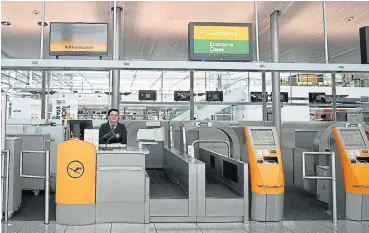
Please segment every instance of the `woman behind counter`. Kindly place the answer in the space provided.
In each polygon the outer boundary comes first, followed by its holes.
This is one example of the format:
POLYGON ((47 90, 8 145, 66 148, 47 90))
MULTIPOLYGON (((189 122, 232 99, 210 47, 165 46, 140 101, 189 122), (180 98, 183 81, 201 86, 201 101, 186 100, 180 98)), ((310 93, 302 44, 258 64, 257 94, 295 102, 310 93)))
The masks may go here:
POLYGON ((101 125, 99 131, 99 144, 127 144, 127 132, 124 124, 119 123, 119 110, 115 109, 110 109, 108 112, 108 122, 101 125))

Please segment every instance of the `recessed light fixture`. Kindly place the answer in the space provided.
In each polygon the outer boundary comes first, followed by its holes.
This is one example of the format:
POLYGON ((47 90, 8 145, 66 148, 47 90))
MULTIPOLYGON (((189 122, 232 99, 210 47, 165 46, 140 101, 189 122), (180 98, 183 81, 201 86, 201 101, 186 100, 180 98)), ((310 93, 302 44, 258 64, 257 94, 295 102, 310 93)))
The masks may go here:
MULTIPOLYGON (((36 23, 40 26, 42 25, 42 22, 40 22, 36 23)), ((46 22, 44 22, 44 26, 48 26, 48 23, 46 22)))
POLYGON ((38 15, 40 12, 37 10, 33 10, 32 13, 36 15, 38 15))
POLYGON ((11 22, 7 21, 1 21, 1 25, 6 26, 10 26, 11 24, 11 22))
POLYGON ((352 16, 345 18, 346 21, 349 22, 355 19, 353 16, 352 16))

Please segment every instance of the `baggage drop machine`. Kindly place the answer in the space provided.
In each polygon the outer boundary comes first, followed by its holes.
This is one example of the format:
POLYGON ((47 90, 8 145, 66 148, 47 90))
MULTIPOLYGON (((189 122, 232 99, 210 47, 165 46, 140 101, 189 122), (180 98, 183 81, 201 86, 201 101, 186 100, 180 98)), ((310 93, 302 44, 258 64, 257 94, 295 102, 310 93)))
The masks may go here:
POLYGON ((141 149, 147 148, 149 152, 145 157, 145 188, 148 212, 149 222, 196 222, 197 214, 197 189, 198 185, 197 178, 197 171, 205 165, 196 159, 192 160, 179 151, 167 144, 170 125, 168 121, 158 121, 154 122, 150 121, 138 121, 127 124, 128 138, 128 146, 141 149))
MULTIPOLYGON (((180 149, 185 150, 185 155, 194 156, 193 160, 202 162, 206 166, 197 166, 197 172, 198 189, 197 198, 197 222, 245 222, 249 221, 248 171, 248 166, 244 162, 240 161, 240 147, 237 135, 232 128, 224 124, 217 122, 205 122, 194 121, 181 124, 181 137, 175 137, 171 144, 179 146, 175 141, 180 139, 181 143, 180 149)), ((174 135, 180 136, 175 133, 174 135)))
POLYGON ((274 222, 283 220, 284 194, 284 175, 282 163, 281 152, 276 130, 274 127, 245 127, 244 129, 246 138, 247 152, 246 160, 249 164, 251 185, 251 219, 257 221, 265 222, 270 221, 274 222))
POLYGON ((168 123, 164 121, 134 121, 126 124, 127 134, 127 146, 135 148, 146 148, 151 152, 145 156, 145 165, 146 169, 160 169, 164 168, 164 145, 166 140, 167 128, 168 123))
POLYGON ((338 216, 345 216, 345 219, 357 221, 369 221, 369 144, 368 139, 364 130, 360 124, 347 124, 346 127, 334 127, 333 132, 335 143, 332 145, 331 150, 336 153, 336 162, 337 192, 337 208, 338 216))

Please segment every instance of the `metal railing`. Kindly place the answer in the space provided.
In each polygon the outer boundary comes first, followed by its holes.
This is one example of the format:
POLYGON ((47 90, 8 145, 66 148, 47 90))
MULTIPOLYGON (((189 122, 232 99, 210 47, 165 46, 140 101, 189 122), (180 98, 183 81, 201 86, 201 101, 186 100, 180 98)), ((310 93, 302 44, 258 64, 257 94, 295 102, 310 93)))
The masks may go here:
MULTIPOLYGON (((2 181, 5 179, 5 192, 2 192, 1 198, 0 202, 1 200, 0 210, 2 214, 3 207, 2 206, 4 202, 5 202, 4 215, 4 223, 7 224, 8 222, 9 202, 9 173, 10 155, 10 151, 8 150, 2 150, 1 153, 1 177, 2 181), (3 193, 5 193, 5 201, 3 199, 3 193), (6 161, 4 157, 4 156, 6 156, 6 161), (5 175, 4 173, 5 170, 5 175)), ((3 189, 4 188, 3 181, 2 183, 1 181, 2 186, 1 189, 3 189)))
POLYGON ((320 180, 331 180, 332 184, 332 202, 333 208, 332 210, 333 220, 332 220, 334 224, 337 224, 337 209, 336 188, 336 176, 335 157, 335 153, 333 152, 302 152, 302 165, 303 179, 320 180), (327 155, 331 157, 331 166, 330 164, 331 172, 331 177, 321 176, 306 176, 305 157, 306 155, 310 155, 314 156, 318 155, 327 155))
POLYGON ((231 148, 229 143, 228 141, 218 140, 195 140, 192 144, 193 147, 196 143, 223 143, 227 145, 228 149, 228 158, 231 158, 231 151, 230 147, 231 148))
POLYGON ((24 178, 39 179, 44 179, 45 183, 45 218, 44 222, 45 224, 49 224, 49 212, 50 204, 49 206, 50 196, 50 152, 51 151, 48 150, 44 151, 22 151, 20 157, 20 177, 24 178), (45 155, 45 176, 36 176, 23 174, 23 155, 26 153, 36 153, 45 155))

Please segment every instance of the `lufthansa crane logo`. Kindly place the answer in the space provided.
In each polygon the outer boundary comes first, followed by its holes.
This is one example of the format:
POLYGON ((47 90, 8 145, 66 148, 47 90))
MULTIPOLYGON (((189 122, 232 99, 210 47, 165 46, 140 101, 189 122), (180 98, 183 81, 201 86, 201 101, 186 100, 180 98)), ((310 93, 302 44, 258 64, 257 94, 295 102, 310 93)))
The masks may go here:
POLYGON ((67 173, 69 176, 70 177, 76 179, 82 177, 84 173, 84 166, 80 161, 76 160, 75 160, 69 163, 67 167, 67 173))

